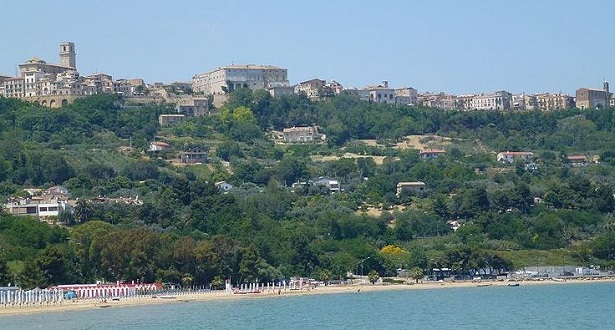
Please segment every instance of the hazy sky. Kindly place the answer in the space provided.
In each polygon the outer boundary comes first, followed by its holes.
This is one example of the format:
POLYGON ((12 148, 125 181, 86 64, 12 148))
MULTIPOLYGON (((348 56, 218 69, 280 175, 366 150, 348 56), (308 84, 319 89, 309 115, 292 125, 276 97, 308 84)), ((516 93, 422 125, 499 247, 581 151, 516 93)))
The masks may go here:
POLYGON ((514 93, 563 92, 572 94, 579 87, 601 88, 603 79, 615 81, 615 0, 449 0, 382 0, 378 1, 322 0, 302 1, 280 0, 226 0, 209 1, 109 0, 89 1, 75 0, 37 1, 3 0, 0 9, 3 30, 0 54, 0 74, 14 75, 18 64, 36 56, 50 63, 58 63, 59 42, 73 41, 76 46, 78 71, 83 75, 99 72, 111 74, 115 78, 143 77, 147 82, 189 81, 194 74, 208 71, 227 64, 269 64, 287 68, 290 82, 296 83, 313 78, 334 79, 346 86, 361 87, 387 80, 392 87, 412 86, 420 91, 441 91, 458 94, 507 90, 514 93))

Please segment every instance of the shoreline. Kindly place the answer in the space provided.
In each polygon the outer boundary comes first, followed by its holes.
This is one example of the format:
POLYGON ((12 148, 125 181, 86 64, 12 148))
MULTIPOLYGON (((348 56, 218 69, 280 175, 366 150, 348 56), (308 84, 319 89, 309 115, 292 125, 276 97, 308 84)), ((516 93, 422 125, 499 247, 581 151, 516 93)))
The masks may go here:
POLYGON ((198 292, 200 291, 182 292, 165 297, 157 296, 138 296, 117 300, 86 299, 67 301, 55 304, 30 305, 24 306, 0 306, 0 316, 16 316, 43 313, 53 313, 84 310, 93 310, 99 308, 120 308, 124 307, 179 303, 250 299, 259 299, 305 295, 356 293, 383 291, 428 290, 460 288, 502 287, 509 286, 557 285, 592 283, 604 283, 615 282, 615 278, 591 278, 527 280, 510 280, 499 281, 493 280, 446 282, 431 282, 396 284, 357 284, 326 286, 320 286, 313 289, 295 290, 286 289, 279 292, 275 290, 266 290, 260 293, 236 294, 220 291, 198 292))

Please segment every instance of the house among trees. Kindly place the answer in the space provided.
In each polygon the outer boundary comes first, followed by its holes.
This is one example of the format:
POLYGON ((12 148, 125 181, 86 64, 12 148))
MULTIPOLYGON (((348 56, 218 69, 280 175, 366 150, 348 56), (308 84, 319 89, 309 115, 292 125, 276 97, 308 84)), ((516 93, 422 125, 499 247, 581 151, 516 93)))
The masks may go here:
POLYGON ((332 178, 322 177, 317 178, 319 179, 311 180, 310 183, 312 187, 325 187, 331 192, 340 192, 341 190, 340 184, 338 180, 330 179, 332 178))
POLYGON ((285 142, 297 143, 310 142, 314 142, 318 133, 316 127, 309 126, 305 127, 299 127, 283 128, 283 137, 285 142))
POLYGON ((588 164, 588 160, 586 156, 582 155, 572 155, 566 157, 567 161, 574 167, 578 167, 587 166, 588 164))
POLYGON ((184 114, 162 114, 158 116, 159 125, 162 126, 168 126, 171 124, 184 120, 185 116, 184 114))
POLYGON ((294 87, 295 94, 304 93, 308 98, 313 99, 319 99, 321 96, 321 91, 324 87, 326 83, 326 80, 316 79, 310 79, 312 80, 305 81, 298 84, 294 87))
POLYGON ((4 205, 5 210, 10 214, 17 215, 27 215, 45 218, 55 216, 55 217, 59 216, 60 212, 68 211, 72 210, 72 206, 68 202, 69 197, 67 189, 61 186, 55 186, 43 191, 40 189, 25 189, 28 193, 28 197, 12 197, 4 205))
POLYGON ((206 150, 194 149, 190 149, 190 150, 183 152, 180 153, 180 157, 181 163, 190 164, 202 163, 206 163, 208 160, 208 151, 206 150))
POLYGON ((413 192, 418 194, 422 194, 425 193, 426 189, 426 184, 423 182, 420 181, 416 182, 399 182, 396 187, 396 195, 399 199, 403 192, 413 192))
POLYGON ((204 97, 200 97, 184 96, 176 99, 176 109, 178 114, 182 114, 186 116, 192 117, 196 117, 203 116, 209 114, 209 103, 208 99, 204 97))
POLYGON ((432 149, 434 148, 425 150, 419 152, 419 157, 422 159, 436 159, 442 155, 443 155, 447 152, 445 150, 437 149, 432 149))
POLYGON ((227 182, 225 181, 220 181, 215 183, 215 187, 224 192, 227 192, 233 188, 233 186, 227 182))
POLYGON ((531 152, 512 152, 508 151, 506 152, 501 152, 497 154, 497 161, 501 163, 513 163, 515 160, 532 161, 535 155, 531 152))
POLYGON ((161 141, 152 141, 151 143, 150 141, 150 146, 149 150, 154 152, 167 150, 171 148, 171 145, 161 141))

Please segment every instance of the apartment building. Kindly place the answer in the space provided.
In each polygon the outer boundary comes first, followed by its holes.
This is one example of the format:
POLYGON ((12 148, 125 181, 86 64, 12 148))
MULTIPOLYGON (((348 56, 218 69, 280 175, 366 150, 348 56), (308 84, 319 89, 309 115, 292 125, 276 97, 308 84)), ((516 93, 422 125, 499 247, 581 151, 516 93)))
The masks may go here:
POLYGON ((512 94, 508 92, 504 91, 497 91, 497 92, 485 94, 476 95, 473 99, 472 103, 473 109, 482 110, 508 110, 511 108, 511 104, 512 94))
POLYGON ((511 110, 538 110, 538 103, 537 98, 533 95, 527 95, 524 93, 520 94, 516 94, 512 95, 511 100, 511 110))
POLYGON ((475 96, 474 94, 470 94, 466 95, 461 95, 457 96, 457 100, 456 107, 458 109, 468 110, 472 110, 473 108, 473 100, 475 96))
POLYGON ((443 93, 428 93, 422 94, 417 95, 417 103, 422 106, 443 109, 454 109, 458 108, 458 97, 454 95, 451 95, 443 93))
POLYGON ((404 88, 399 88, 395 89, 395 104, 400 105, 416 105, 418 101, 418 91, 415 89, 411 87, 402 87, 404 88))
POLYGON ((585 109, 604 108, 610 106, 610 100, 612 95, 609 90, 609 82, 604 81, 602 90, 596 89, 583 88, 577 89, 576 94, 576 106, 581 109, 585 109))
POLYGON ((207 95, 216 94, 226 94, 241 88, 248 88, 252 90, 267 89, 277 87, 288 87, 289 85, 287 69, 269 65, 256 65, 251 64, 247 65, 232 65, 221 67, 212 71, 195 75, 192 80, 192 88, 194 92, 201 92, 207 95))
POLYGON ((574 98, 566 94, 560 93, 555 94, 545 93, 535 95, 538 109, 545 111, 555 110, 568 109, 574 107, 574 98))

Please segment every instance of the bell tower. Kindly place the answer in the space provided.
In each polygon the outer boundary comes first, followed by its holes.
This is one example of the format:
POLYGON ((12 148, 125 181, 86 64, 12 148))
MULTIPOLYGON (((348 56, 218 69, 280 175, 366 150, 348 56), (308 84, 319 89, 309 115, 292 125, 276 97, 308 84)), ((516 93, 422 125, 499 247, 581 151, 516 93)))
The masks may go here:
POLYGON ((68 67, 71 67, 76 69, 76 58, 75 47, 73 42, 65 42, 60 44, 60 65, 68 67))

